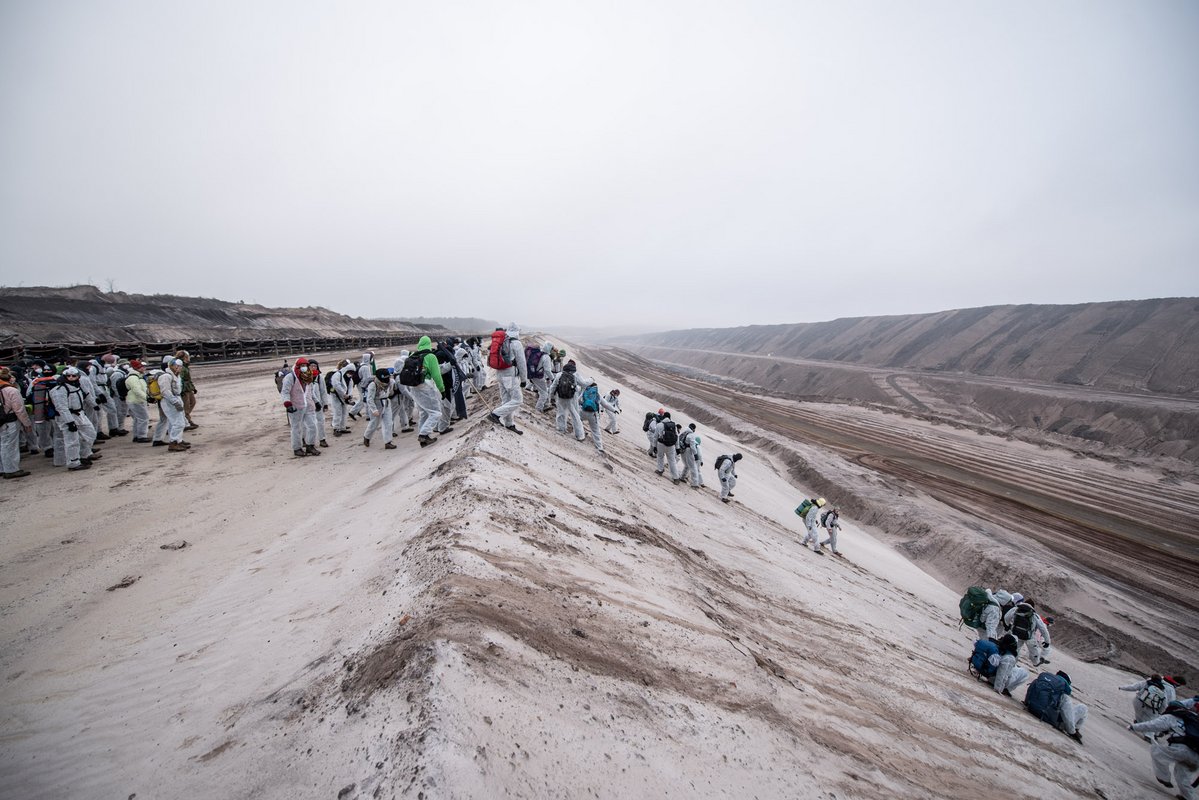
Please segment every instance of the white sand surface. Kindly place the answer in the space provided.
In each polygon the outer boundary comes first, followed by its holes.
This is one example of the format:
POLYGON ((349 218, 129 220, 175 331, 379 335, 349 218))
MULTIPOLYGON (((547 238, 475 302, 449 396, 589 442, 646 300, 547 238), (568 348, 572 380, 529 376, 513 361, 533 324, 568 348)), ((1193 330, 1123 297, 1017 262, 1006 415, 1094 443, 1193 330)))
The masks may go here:
POLYGON ((1130 676, 1054 653, 1053 668, 1067 670, 1091 712, 1082 747, 966 675, 971 636, 957 628, 957 597, 852 520, 844 519, 841 560, 802 549, 794 507, 805 493, 768 454, 703 429, 706 491, 677 486, 654 474, 639 423, 660 401, 623 388, 622 434, 604 437, 608 456, 553 430, 551 418, 523 409, 520 437, 488 423, 477 399, 468 420, 430 449, 404 434, 396 451, 361 446, 362 421, 318 458, 293 459, 267 364, 196 368, 200 394, 193 451, 180 454, 114 439, 88 473, 70 473, 30 458, 35 476, 0 487, 6 522, 0 541, 0 798, 578 797, 947 798, 986 797, 1158 797, 1145 745, 1126 730, 1132 695, 1114 690, 1130 676), (735 504, 718 502, 713 464, 720 452, 744 452, 735 504))

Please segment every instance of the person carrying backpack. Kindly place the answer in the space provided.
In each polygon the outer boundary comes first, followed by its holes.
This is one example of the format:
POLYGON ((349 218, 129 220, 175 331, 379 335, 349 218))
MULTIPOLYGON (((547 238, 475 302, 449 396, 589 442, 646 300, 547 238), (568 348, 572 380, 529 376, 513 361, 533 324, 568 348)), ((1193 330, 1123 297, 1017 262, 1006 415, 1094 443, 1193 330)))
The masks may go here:
POLYGON ((325 419, 331 400, 326 379, 320 368, 319 362, 315 359, 310 359, 309 363, 313 376, 313 394, 315 410, 312 418, 316 431, 316 438, 320 447, 325 448, 329 447, 326 437, 325 419))
POLYGON ((1040 665, 1043 659, 1043 651, 1049 649, 1051 640, 1048 628, 1035 610, 1035 600, 1031 597, 1017 602, 1004 616, 1003 623, 1015 636, 1021 645, 1025 645, 1030 664, 1035 667, 1040 665), (1037 643, 1036 636, 1039 632, 1042 643, 1037 643))
POLYGON ((1164 788, 1178 788, 1180 798, 1187 800, 1196 800, 1197 794, 1195 785, 1199 771, 1199 715, 1192 709, 1187 709, 1181 702, 1175 701, 1166 706, 1163 713, 1148 720, 1129 725, 1128 729, 1141 735, 1153 742, 1150 752, 1155 778, 1164 788))
MULTIPOLYGON (((1134 717, 1134 722, 1140 723, 1151 719, 1161 714, 1168 704, 1177 700, 1175 685, 1178 679, 1172 678, 1169 683, 1160 674, 1154 674, 1142 680, 1128 685, 1117 687, 1122 691, 1136 692, 1133 699, 1134 717)), ((1185 686, 1185 678, 1181 681, 1185 686)))
POLYGON ((422 336, 418 342, 416 351, 410 354, 401 371, 401 382, 411 387, 419 418, 418 431, 418 441, 422 448, 437 442, 431 436, 441 424, 442 411, 441 398, 444 386, 439 363, 432 349, 432 340, 427 336, 422 336), (415 372, 415 379, 409 379, 405 376, 415 372))
POLYGON ((291 429, 290 437, 293 453, 298 458, 321 455, 320 451, 316 449, 315 400, 313 393, 313 374, 307 359, 302 357, 296 359, 294 367, 283 379, 280 395, 291 429))
POLYGON ((31 474, 20 467, 20 437, 23 431, 27 438, 33 431, 32 423, 27 414, 24 399, 17 387, 18 381, 8 367, 0 367, 0 462, 4 479, 18 479, 31 474))
POLYGON ((591 432, 592 440, 598 452, 604 453, 602 438, 600 416, 601 411, 613 413, 612 408, 600 394, 598 387, 594 379, 588 379, 579 399, 579 404, 581 417, 587 424, 591 432))
POLYGON ((819 543, 820 516, 821 510, 828 502, 823 498, 817 498, 812 501, 803 517, 807 532, 800 545, 809 546, 817 554, 824 555, 819 543))
POLYGON ((995 691, 1008 697, 1012 697, 1012 692, 1029 679, 1030 674, 1028 670, 1018 666, 1017 660, 1019 649, 1019 644, 1016 638, 1011 634, 1005 634, 996 641, 997 652, 990 657, 994 669, 994 673, 990 681, 995 691))
POLYGON ((530 345, 525 348, 526 363, 529 383, 533 386, 537 396, 535 408, 539 412, 547 412, 550 401, 549 383, 550 379, 548 373, 551 360, 549 356, 553 349, 553 345, 547 341, 540 346, 530 345))
POLYGON ((140 360, 134 359, 129 362, 129 369, 125 379, 127 408, 132 422, 132 442, 141 443, 150 443, 149 426, 148 387, 144 374, 144 366, 140 360))
POLYGON ((657 453, 655 474, 662 475, 668 467, 673 484, 681 483, 681 478, 676 457, 676 449, 679 437, 677 424, 671 419, 669 412, 665 412, 654 426, 657 453))
POLYGON ((721 483, 721 491, 720 498, 722 502, 728 503, 730 498, 734 496, 732 490, 736 484, 737 477, 735 470, 736 463, 742 459, 742 454, 736 453, 732 455, 723 455, 717 458, 715 466, 721 483))
POLYGON ((515 322, 511 322, 506 330, 498 329, 492 334, 492 343, 489 353, 488 364, 496 371, 500 386, 500 403, 489 415, 490 420, 517 434, 524 434, 515 424, 515 414, 523 403, 523 390, 528 380, 528 375, 524 349, 520 340, 520 331, 515 322))
POLYGON ((355 369, 355 380, 360 392, 357 402, 349 409, 348 414, 351 419, 357 420, 365 410, 366 393, 370 383, 374 378, 374 373, 377 368, 374 362, 374 355, 373 351, 366 351, 362 356, 355 369))
POLYGON ((839 510, 835 507, 822 513, 820 517, 820 525, 828 531, 828 538, 820 543, 821 548, 829 544, 832 553, 836 556, 843 557, 837 546, 838 535, 840 530, 839 517, 839 510))
POLYGON ((400 356, 395 360, 392 387, 392 394, 393 430, 402 433, 412 432, 414 423, 415 399, 412 387, 403 384, 400 376, 404 365, 410 355, 409 350, 401 350, 400 356))
POLYGON ((1069 735, 1081 744, 1082 740, 1082 727, 1088 715, 1088 706, 1072 698, 1072 683, 1069 675, 1059 670, 1054 676, 1044 671, 1029 685, 1024 702, 1027 710, 1035 716, 1069 735))
POLYGON ((378 368, 367 388, 365 408, 368 420, 368 424, 364 433, 364 446, 369 447, 373 434, 381 428, 385 449, 396 449, 396 445, 392 442, 394 417, 391 406, 391 375, 385 368, 378 368))
POLYGON ((702 464, 702 457, 700 451, 701 438, 696 432, 696 423, 689 423, 688 427, 682 431, 676 448, 683 461, 682 478, 689 481, 692 488, 698 489, 703 488, 704 484, 700 468, 702 464))
POLYGON ((568 418, 575 438, 580 441, 585 437, 582 426, 579 398, 580 390, 580 379, 577 373, 577 365, 573 359, 565 364, 562 371, 555 377, 549 388, 550 393, 554 396, 557 410, 555 417, 556 429, 560 434, 566 434, 568 418))
POLYGON ((351 371, 357 372, 355 366, 345 359, 341 359, 338 363, 336 369, 330 373, 327 379, 326 392, 332 412, 332 418, 333 436, 339 437, 350 431, 347 421, 348 412, 354 404, 352 390, 353 383, 349 376, 351 371))
POLYGON ((657 448, 655 426, 661 417, 661 415, 665 413, 664 409, 659 409, 658 413, 650 412, 646 413, 642 431, 646 433, 648 445, 648 454, 651 458, 655 458, 657 453, 657 448))
POLYGON ((78 368, 68 367, 59 378, 57 384, 49 391, 49 399, 54 408, 54 421, 58 430, 55 435, 55 462, 64 461, 70 471, 86 470, 99 455, 91 450, 97 434, 85 411, 87 398, 81 385, 83 377, 78 368))

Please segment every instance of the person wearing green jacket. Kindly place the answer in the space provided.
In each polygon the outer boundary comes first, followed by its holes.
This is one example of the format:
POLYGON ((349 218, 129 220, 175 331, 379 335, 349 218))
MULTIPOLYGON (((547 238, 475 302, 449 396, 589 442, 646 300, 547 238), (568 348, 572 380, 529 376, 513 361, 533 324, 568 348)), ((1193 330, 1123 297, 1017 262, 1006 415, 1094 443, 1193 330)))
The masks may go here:
POLYGON ((185 350, 178 350, 174 356, 183 362, 183 368, 180 375, 182 388, 180 394, 184 407, 184 413, 186 421, 185 430, 193 430, 199 427, 192 419, 192 412, 195 406, 196 388, 190 373, 190 354, 185 350))
POLYGON ((127 392, 126 401, 129 413, 132 419, 132 441, 139 443, 150 443, 149 432, 148 387, 144 375, 144 368, 140 360, 134 359, 129 362, 129 372, 125 382, 127 392))
MULTIPOLYGON (((425 381, 418 386, 413 387, 413 394, 419 413, 418 442, 422 448, 435 442, 431 435, 439 426, 442 415, 441 396, 444 390, 444 385, 439 363, 434 353, 431 339, 427 336, 422 336, 417 345, 415 355, 421 355, 425 373, 425 381)), ((453 428, 446 428, 442 433, 450 432, 453 428)))

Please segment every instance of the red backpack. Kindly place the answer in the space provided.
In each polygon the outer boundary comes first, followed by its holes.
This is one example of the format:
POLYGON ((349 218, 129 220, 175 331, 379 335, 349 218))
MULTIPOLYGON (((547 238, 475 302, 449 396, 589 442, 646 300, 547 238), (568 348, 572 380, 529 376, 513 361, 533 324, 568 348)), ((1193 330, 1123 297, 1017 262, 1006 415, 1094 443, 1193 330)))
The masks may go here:
POLYGON ((493 332, 491 336, 491 342, 488 359, 488 365, 496 370, 500 370, 509 368, 513 365, 503 358, 502 349, 507 337, 506 331, 500 329, 493 332))

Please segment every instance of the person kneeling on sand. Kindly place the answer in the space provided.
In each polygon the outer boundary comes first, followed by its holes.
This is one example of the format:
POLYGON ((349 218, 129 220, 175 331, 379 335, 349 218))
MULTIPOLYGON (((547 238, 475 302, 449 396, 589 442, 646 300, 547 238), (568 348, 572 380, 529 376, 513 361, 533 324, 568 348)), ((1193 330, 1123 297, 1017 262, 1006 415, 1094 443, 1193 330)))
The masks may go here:
POLYGON ((1082 744, 1082 727, 1088 715, 1088 706, 1072 698, 1073 687, 1070 677, 1066 672, 1059 671, 1054 675, 1044 672, 1039 674, 1027 690, 1024 702, 1028 711, 1042 720, 1063 731, 1082 744))
POLYGON ((1017 660, 1019 644, 1016 638, 1010 634, 1006 634, 995 641, 999 651, 990 657, 991 662, 995 669, 991 682, 995 691, 1009 697, 1014 690, 1027 681, 1030 675, 1029 671, 1017 665, 1017 660))
POLYGON ((715 465, 721 485, 721 491, 720 498, 722 502, 728 503, 730 498, 734 496, 732 490, 736 484, 737 476, 735 472, 736 463, 742 459, 742 454, 736 453, 732 455, 723 455, 717 458, 715 465))

